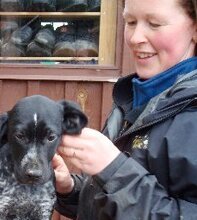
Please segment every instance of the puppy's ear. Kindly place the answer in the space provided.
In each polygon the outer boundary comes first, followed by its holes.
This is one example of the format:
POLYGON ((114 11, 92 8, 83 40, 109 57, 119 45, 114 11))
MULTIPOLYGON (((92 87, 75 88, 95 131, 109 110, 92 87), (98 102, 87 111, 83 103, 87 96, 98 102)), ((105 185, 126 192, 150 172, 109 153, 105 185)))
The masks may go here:
POLYGON ((5 113, 1 115, 0 116, 0 147, 2 147, 7 141, 7 135, 8 115, 9 114, 5 113))
POLYGON ((86 116, 82 111, 77 103, 71 101, 67 101, 63 100, 58 102, 63 106, 64 117, 63 115, 63 133, 68 134, 80 134, 82 129, 83 128, 87 125, 88 121, 87 117, 86 116))

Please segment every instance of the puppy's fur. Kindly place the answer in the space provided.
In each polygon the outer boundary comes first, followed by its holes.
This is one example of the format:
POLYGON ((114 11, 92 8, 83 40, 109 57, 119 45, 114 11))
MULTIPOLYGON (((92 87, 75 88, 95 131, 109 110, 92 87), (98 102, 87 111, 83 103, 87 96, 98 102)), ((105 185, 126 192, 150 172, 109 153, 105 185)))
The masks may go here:
POLYGON ((44 96, 37 95, 26 97, 22 99, 14 106, 12 110, 0 116, 0 220, 47 220, 51 218, 53 207, 55 200, 54 175, 51 165, 51 161, 60 142, 62 134, 79 134, 84 126, 87 124, 87 118, 82 112, 76 103, 68 101, 64 101, 56 102, 44 96))

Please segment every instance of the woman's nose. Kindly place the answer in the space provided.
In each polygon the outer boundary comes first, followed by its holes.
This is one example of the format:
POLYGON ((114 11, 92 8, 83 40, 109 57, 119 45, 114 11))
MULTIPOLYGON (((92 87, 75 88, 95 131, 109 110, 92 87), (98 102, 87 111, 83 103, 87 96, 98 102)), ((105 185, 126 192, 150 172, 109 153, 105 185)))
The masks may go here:
POLYGON ((144 26, 139 24, 140 25, 135 25, 137 26, 133 29, 133 33, 131 33, 130 38, 129 40, 131 45, 134 45, 143 43, 147 42, 147 38, 145 28, 144 26))

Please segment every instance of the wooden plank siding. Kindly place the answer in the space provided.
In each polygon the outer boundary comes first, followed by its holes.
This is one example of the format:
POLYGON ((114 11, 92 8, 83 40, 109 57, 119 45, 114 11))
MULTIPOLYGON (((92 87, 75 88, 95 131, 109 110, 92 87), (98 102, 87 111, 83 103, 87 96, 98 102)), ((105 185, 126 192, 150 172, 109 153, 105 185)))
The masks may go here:
POLYGON ((75 101, 80 104, 82 108, 89 118, 89 122, 88 126, 100 130, 111 107, 111 94, 113 83, 103 82, 84 82, 78 81, 74 82, 66 81, 43 81, 9 80, 0 80, 0 113, 4 112, 9 111, 12 107, 20 98, 36 94, 39 94, 47 96, 52 99, 56 100, 67 99, 75 101), (83 102, 83 95, 87 96, 84 105, 83 102))

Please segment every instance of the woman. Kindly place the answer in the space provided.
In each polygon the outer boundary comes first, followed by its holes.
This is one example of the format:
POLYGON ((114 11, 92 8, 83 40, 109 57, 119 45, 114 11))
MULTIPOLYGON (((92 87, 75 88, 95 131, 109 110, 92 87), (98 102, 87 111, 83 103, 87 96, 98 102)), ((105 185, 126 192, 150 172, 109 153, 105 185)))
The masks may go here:
POLYGON ((61 156, 57 155, 52 159, 55 172, 58 200, 55 208, 65 216, 82 220, 129 220, 188 219, 197 219, 197 134, 197 59, 196 55, 197 29, 196 8, 197 0, 126 0, 123 14, 125 21, 125 39, 131 50, 136 73, 118 80, 114 87, 113 93, 114 101, 114 107, 107 121, 103 132, 105 136, 96 130, 84 128, 79 136, 64 136, 58 151, 61 156), (70 175, 62 158, 70 160, 72 164, 88 176, 70 175))

